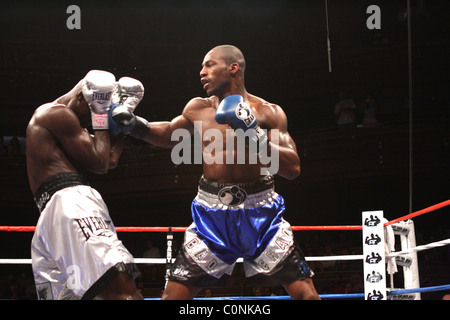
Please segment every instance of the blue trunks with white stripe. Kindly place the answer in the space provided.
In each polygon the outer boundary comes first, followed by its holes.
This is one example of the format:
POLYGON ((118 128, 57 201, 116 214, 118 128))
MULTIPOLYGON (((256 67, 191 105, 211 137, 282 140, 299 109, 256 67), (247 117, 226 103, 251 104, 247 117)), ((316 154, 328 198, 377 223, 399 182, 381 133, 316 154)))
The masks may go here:
POLYGON ((285 203, 283 197, 276 193, 274 189, 274 181, 272 176, 266 176, 256 181, 241 183, 219 183, 208 180, 202 177, 199 183, 198 193, 191 206, 193 222, 186 231, 183 245, 171 270, 169 280, 184 282, 188 282, 196 286, 205 286, 218 285, 230 275, 238 258, 243 258, 246 277, 253 277, 259 275, 274 278, 275 273, 280 273, 278 277, 278 284, 288 283, 310 277, 311 273, 300 249, 295 243, 290 225, 282 218, 285 211, 285 203))

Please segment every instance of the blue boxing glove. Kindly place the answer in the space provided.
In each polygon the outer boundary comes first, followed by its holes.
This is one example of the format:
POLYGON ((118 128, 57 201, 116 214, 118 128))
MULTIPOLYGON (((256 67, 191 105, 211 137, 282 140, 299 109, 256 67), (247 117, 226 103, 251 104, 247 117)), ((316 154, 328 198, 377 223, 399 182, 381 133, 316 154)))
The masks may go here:
POLYGON ((144 138, 150 130, 150 125, 145 119, 135 115, 127 106, 119 104, 112 103, 110 108, 109 117, 109 131, 111 136, 115 136, 122 132, 133 137, 140 139, 144 138))
POLYGON ((256 118, 252 110, 248 104, 244 100, 242 96, 238 95, 232 95, 223 99, 219 105, 215 116, 215 120, 220 124, 228 124, 234 129, 242 129, 245 131, 250 128, 254 128, 257 124, 256 118))
POLYGON ((123 116, 126 116, 132 118, 131 114, 132 113, 127 110, 126 114, 118 116, 119 113, 120 115, 120 111, 123 107, 123 106, 117 103, 112 103, 110 107, 110 108, 108 116, 109 128, 109 132, 111 137, 114 137, 121 133, 122 131, 123 126, 120 121, 123 116), (113 116, 113 111, 114 113, 114 119, 113 116), (115 109, 119 107, 119 109, 115 109))
MULTIPOLYGON (((133 113, 140 102, 143 99, 145 90, 143 85, 139 80, 129 77, 122 77, 115 83, 115 87, 112 93, 111 102, 108 119, 111 123, 109 130, 111 136, 113 137, 117 135, 122 131, 127 134, 131 134, 138 129, 146 129, 142 125, 143 119, 135 116, 133 113), (134 127, 138 125, 137 129, 134 127)), ((144 132, 140 132, 140 134, 144 134, 144 132)))
POLYGON ((269 140, 266 131, 260 128, 257 124, 256 117, 248 104, 246 103, 241 95, 231 95, 222 100, 217 109, 215 116, 215 120, 220 124, 229 124, 232 129, 241 129, 249 135, 250 139, 257 143, 258 151, 258 155, 263 149, 267 147, 269 140), (251 129, 251 133, 247 131, 251 129))

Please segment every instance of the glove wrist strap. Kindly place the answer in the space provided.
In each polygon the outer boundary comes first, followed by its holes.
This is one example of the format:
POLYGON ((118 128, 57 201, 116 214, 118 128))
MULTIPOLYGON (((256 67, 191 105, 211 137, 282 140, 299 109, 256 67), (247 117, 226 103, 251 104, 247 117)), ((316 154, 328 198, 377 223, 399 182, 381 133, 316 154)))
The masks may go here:
POLYGON ((150 126, 147 120, 138 116, 136 116, 136 120, 134 128, 132 130, 129 134, 133 137, 138 139, 142 139, 146 137, 149 134, 150 130, 150 126))
POLYGON ((102 114, 98 114, 91 112, 91 114, 92 126, 93 130, 108 130, 109 128, 108 113, 102 114))

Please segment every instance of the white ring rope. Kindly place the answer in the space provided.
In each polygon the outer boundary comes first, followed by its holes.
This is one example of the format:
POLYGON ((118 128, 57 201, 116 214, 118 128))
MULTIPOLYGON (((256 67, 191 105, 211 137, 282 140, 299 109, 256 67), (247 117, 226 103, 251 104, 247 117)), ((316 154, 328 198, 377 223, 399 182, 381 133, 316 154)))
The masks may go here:
POLYGON ((0 259, 0 264, 31 264, 32 260, 30 259, 0 259))
MULTIPOLYGON (((450 239, 434 242, 424 245, 414 247, 404 251, 395 252, 391 253, 388 257, 393 257, 414 252, 416 252, 444 246, 450 244, 450 239)), ((332 261, 355 260, 360 260, 364 259, 363 255, 340 255, 338 256, 328 256, 306 257, 306 261, 332 261)), ((165 264, 167 261, 163 258, 135 258, 135 263, 140 264, 165 264)), ((0 264, 31 264, 31 259, 0 259, 0 264)), ((239 258, 236 262, 243 262, 243 258, 239 258)), ((176 259, 172 259, 172 263, 173 261, 176 259)))
POLYGON ((450 244, 450 239, 446 239, 446 240, 439 241, 427 244, 428 245, 423 245, 414 247, 407 250, 396 252, 391 253, 389 256, 390 257, 400 256, 400 255, 412 253, 434 248, 439 247, 445 246, 450 244))
MULTIPOLYGON (((352 260, 360 260, 364 259, 362 255, 341 255, 343 256, 338 256, 308 257, 304 258, 308 261, 329 261, 352 260)), ((168 261, 164 258, 135 258, 134 261, 138 264, 164 264, 168 261)), ((31 259, 0 259, 0 264, 31 264, 31 259)), ((240 258, 235 261, 239 263, 243 262, 243 258, 240 258)), ((175 260, 173 257, 172 264, 175 260)))

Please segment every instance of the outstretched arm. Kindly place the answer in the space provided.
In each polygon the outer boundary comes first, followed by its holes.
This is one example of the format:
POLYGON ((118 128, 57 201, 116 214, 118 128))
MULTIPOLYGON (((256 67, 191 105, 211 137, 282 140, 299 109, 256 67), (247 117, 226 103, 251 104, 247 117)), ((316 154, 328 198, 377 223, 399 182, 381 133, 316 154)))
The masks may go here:
POLYGON ((133 137, 162 148, 170 148, 176 145, 179 141, 171 141, 172 133, 176 130, 188 130, 192 135, 194 127, 189 115, 192 110, 198 104, 198 100, 192 99, 185 107, 182 114, 169 121, 148 122, 146 119, 135 115, 127 111, 121 112, 120 116, 112 116, 113 120, 117 122, 124 130, 133 137), (134 126, 124 125, 122 123, 127 123, 132 122, 134 126), (129 117, 133 117, 132 121, 129 117))
POLYGON ((179 141, 172 141, 171 138, 173 132, 178 129, 184 129, 189 130, 192 135, 193 125, 184 115, 180 115, 175 118, 171 121, 156 122, 152 122, 148 124, 150 128, 146 136, 142 138, 142 140, 159 147, 166 148, 170 148, 176 145, 179 141))

